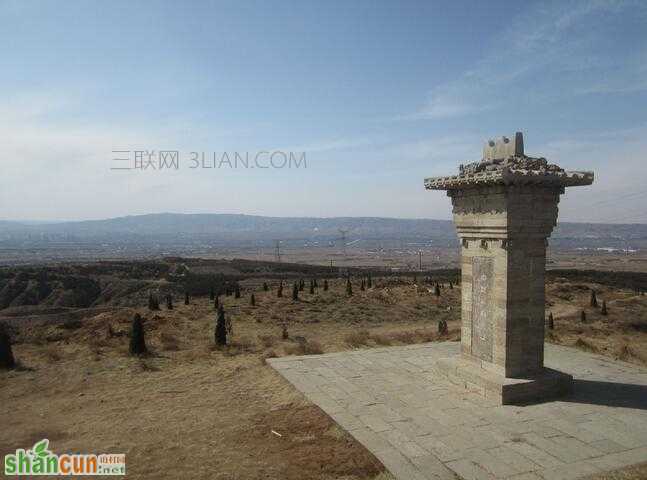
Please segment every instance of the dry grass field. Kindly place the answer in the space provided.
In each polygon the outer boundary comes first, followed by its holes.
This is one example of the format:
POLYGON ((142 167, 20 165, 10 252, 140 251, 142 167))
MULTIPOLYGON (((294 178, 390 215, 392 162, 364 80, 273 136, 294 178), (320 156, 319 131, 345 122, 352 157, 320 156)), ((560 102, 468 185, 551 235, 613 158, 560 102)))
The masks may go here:
MULTIPOLYGON (((194 298, 188 306, 176 298, 175 309, 152 312, 145 308, 116 307, 74 323, 42 326, 27 324, 15 333, 14 353, 22 368, 0 374, 0 455, 27 446, 46 436, 55 452, 69 451, 126 453, 129 478, 280 479, 389 479, 380 463, 264 363, 266 357, 339 351, 349 349, 459 339, 460 288, 445 285, 438 298, 430 285, 415 285, 410 277, 375 279, 375 287, 362 292, 356 279, 352 297, 345 295, 345 280, 330 280, 330 290, 309 294, 307 284, 298 301, 291 300, 291 284, 285 285, 283 298, 277 298, 275 279, 270 282, 271 291, 263 292, 261 278, 242 280, 243 297, 219 297, 233 326, 229 347, 214 347, 215 311, 208 297, 194 298), (141 358, 128 356, 128 337, 132 316, 141 312, 151 354, 141 358), (448 321, 449 333, 441 337, 436 330, 440 318, 448 321), (283 325, 287 326, 288 339, 282 339, 283 325), (254 293, 256 305, 250 306, 250 293, 254 293)), ((554 313, 555 329, 547 333, 549 341, 584 349, 639 364, 647 365, 647 298, 632 291, 557 278, 547 286, 547 309, 554 313), (595 288, 600 305, 606 299, 609 315, 601 316, 599 307, 590 307, 590 289, 595 288), (581 310, 586 311, 586 322, 581 321, 581 310)), ((637 469, 599 478, 645 478, 647 468, 637 469)))

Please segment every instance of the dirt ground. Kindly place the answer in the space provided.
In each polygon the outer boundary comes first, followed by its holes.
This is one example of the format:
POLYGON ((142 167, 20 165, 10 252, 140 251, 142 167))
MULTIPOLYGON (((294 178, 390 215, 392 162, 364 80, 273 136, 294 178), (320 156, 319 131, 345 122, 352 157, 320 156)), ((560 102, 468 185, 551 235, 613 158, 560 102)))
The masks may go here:
POLYGON ((647 272, 647 255, 643 250, 629 254, 615 253, 579 253, 559 251, 549 254, 549 261, 547 267, 549 269, 559 268, 564 269, 578 269, 583 270, 587 269, 600 270, 611 270, 622 271, 643 272, 647 272))
MULTIPOLYGON (((261 279, 245 282, 242 298, 220 297, 234 330, 227 348, 214 347, 215 308, 207 297, 192 299, 190 306, 177 301, 174 310, 116 309, 87 318, 77 325, 28 327, 18 333, 14 353, 22 368, 0 374, 0 451, 3 455, 47 437, 53 451, 125 453, 129 478, 290 479, 390 479, 380 463, 264 363, 266 357, 325 352, 439 340, 437 324, 440 319, 448 320, 449 334, 442 339, 459 340, 460 288, 445 285, 438 298, 430 285, 414 285, 411 278, 375 279, 376 287, 362 291, 355 280, 353 297, 345 295, 345 280, 331 281, 331 290, 309 294, 307 285, 296 302, 291 299, 291 285, 285 285, 283 298, 277 298, 275 283, 264 293, 261 279), (142 314, 151 355, 141 358, 127 356, 131 319, 136 311, 142 314), (283 324, 287 325, 288 339, 282 339, 283 324), (253 290, 257 306, 249 305, 253 290)), ((547 309, 555 316, 555 329, 548 332, 549 341, 577 347, 643 365, 647 364, 647 297, 630 291, 557 279, 547 287, 547 309), (606 299, 609 315, 600 315, 600 307, 590 307, 590 288, 596 289, 599 305, 606 299), (581 322, 580 311, 586 311, 587 321, 581 322)), ((621 477, 604 476, 595 478, 646 478, 647 467, 621 477)))
POLYGON ((637 295, 634 291, 593 284, 583 284, 570 282, 563 279, 558 279, 547 286, 547 312, 553 312, 555 326, 554 330, 547 330, 547 341, 578 348, 640 365, 647 365, 647 295, 637 295), (598 307, 591 307, 591 289, 595 289, 598 307), (602 315, 602 301, 606 301, 608 315, 602 315), (581 320, 584 311, 585 321, 581 320))

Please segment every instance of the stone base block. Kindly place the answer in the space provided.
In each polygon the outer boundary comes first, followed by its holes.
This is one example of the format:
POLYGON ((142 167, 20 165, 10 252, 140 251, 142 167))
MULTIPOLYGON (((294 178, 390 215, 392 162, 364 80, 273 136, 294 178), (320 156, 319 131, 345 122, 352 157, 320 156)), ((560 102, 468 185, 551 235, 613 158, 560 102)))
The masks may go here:
POLYGON ((496 373, 486 370, 479 365, 460 356, 438 359, 436 370, 454 384, 461 385, 467 389, 476 391, 486 398, 494 400, 497 404, 512 404, 535 403, 551 399, 568 393, 572 390, 573 376, 552 369, 546 368, 531 377, 525 378, 508 378, 496 373))

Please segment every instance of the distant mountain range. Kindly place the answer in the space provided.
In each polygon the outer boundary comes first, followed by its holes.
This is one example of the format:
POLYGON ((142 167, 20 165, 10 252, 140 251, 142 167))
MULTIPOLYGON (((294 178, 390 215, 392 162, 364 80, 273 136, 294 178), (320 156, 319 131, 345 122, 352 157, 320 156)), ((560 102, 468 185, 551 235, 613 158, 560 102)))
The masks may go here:
POLYGON ((339 236, 339 229, 347 229, 355 235, 378 237, 400 236, 404 233, 415 235, 428 235, 432 232, 453 236, 451 221, 441 220, 381 218, 377 217, 341 217, 325 218, 303 217, 271 217, 235 214, 183 214, 163 213, 121 217, 109 219, 40 224, 9 221, 0 221, 0 233, 25 234, 24 233, 57 235, 66 234, 81 237, 96 237, 104 235, 139 235, 143 236, 188 235, 202 235, 247 238, 270 235, 280 238, 304 238, 334 236, 339 236))
MULTIPOLYGON (((304 217, 271 217, 235 214, 184 214, 164 213, 122 217, 100 220, 48 223, 0 221, 0 245, 30 242, 95 242, 112 243, 150 241, 165 243, 208 241, 217 244, 243 243, 270 244, 277 240, 287 241, 330 242, 346 238, 347 242, 360 241, 372 242, 407 241, 437 242, 441 244, 455 244, 456 234, 452 221, 446 220, 381 218, 377 217, 336 217, 326 218, 304 217)), ((647 245, 647 224, 559 223, 552 236, 551 242, 589 246, 620 245, 629 241, 635 244, 647 245)))

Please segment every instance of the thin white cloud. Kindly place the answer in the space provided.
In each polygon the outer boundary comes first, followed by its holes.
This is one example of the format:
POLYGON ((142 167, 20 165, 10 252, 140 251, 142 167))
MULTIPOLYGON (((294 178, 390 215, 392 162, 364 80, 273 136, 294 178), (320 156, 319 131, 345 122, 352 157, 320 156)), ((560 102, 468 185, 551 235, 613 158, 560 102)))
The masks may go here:
POLYGON ((470 70, 449 82, 432 87, 425 102, 418 111, 403 115, 398 119, 438 119, 466 116, 486 112, 519 99, 543 101, 571 94, 612 93, 642 91, 647 85, 647 72, 643 54, 610 61, 597 53, 598 48, 610 40, 597 33, 595 24, 603 19, 621 19, 627 15, 647 18, 647 4, 633 1, 600 1, 541 4, 520 17, 512 20, 508 29, 504 30, 490 52, 470 70), (600 83, 600 77, 611 80, 600 83))
POLYGON ((493 108, 494 104, 483 102, 480 103, 472 102, 465 98, 455 94, 455 87, 451 88, 436 88, 430 93, 428 102, 421 110, 403 118, 414 120, 419 119, 440 119, 463 116, 476 113, 480 113, 493 108))
MULTIPOLYGON (((191 169, 186 158, 182 157, 179 170, 151 171, 111 171, 113 150, 128 150, 132 161, 134 150, 168 148, 180 150, 181 155, 201 148, 193 142, 204 143, 205 132, 209 132, 207 142, 240 132, 233 130, 219 130, 205 127, 196 132, 185 129, 185 122, 167 127, 93 123, 82 124, 68 120, 76 105, 74 100, 54 100, 46 94, 23 94, 20 102, 4 106, 0 113, 0 163, 2 167, 0 178, 0 219, 91 219, 165 211, 279 214, 293 198, 310 198, 315 184, 329 192, 331 186, 321 186, 321 179, 309 174, 307 170, 276 170, 268 171, 240 169, 191 169), (297 183, 304 194, 294 194, 297 183), (299 182, 293 180, 298 173, 299 182)), ((291 150, 315 152, 341 151, 372 144, 371 138, 332 138, 302 146, 291 150)), ((306 208, 301 200, 289 208, 289 213, 295 214, 293 208, 306 208)), ((322 194, 308 201, 314 204, 321 203, 322 194)), ((206 143, 205 149, 223 147, 206 143)))
POLYGON ((22 92, 18 93, 12 92, 12 95, 4 98, 0 104, 0 126, 7 125, 12 125, 18 123, 41 121, 45 116, 71 108, 79 104, 79 99, 74 98, 53 92, 45 91, 38 91, 36 92, 22 92))
POLYGON ((40 219, 63 218, 100 218, 112 215, 114 205, 132 202, 132 212, 145 205, 151 208, 151 201, 160 196, 142 199, 136 193, 169 180, 158 175, 119 174, 111 170, 113 150, 152 147, 169 144, 170 138, 147 129, 113 125, 83 124, 62 121, 77 105, 76 100, 36 93, 19 95, 20 102, 6 103, 0 111, 0 157, 3 171, 0 177, 0 218, 27 218, 40 219))
POLYGON ((300 145, 293 146, 288 148, 282 148, 276 149, 283 151, 315 153, 353 149, 355 148, 369 146, 375 143, 373 139, 366 137, 350 137, 348 138, 336 138, 300 145))

